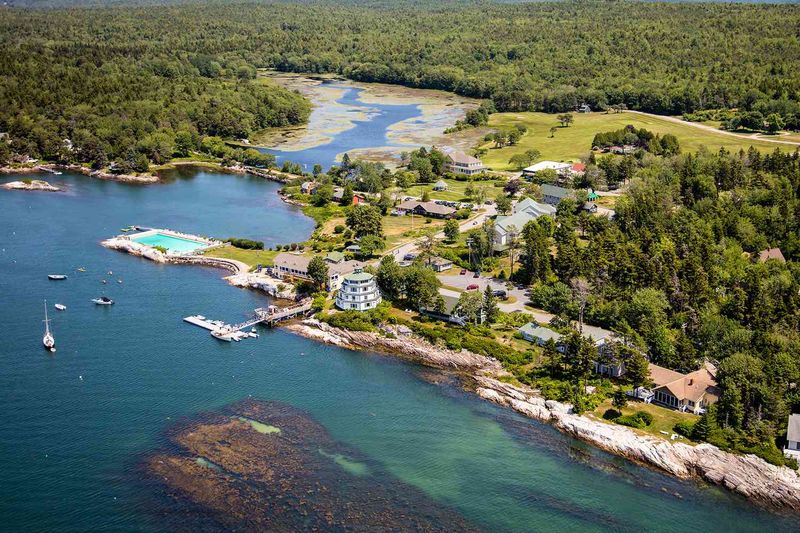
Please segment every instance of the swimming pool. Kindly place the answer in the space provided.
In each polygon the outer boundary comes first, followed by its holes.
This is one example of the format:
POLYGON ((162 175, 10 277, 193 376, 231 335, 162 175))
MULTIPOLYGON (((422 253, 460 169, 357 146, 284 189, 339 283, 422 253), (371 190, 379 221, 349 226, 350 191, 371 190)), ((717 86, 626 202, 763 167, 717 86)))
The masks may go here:
POLYGON ((158 246, 166 249, 170 252, 179 253, 184 253, 207 247, 206 243, 190 239, 179 237, 158 232, 144 234, 138 237, 132 237, 131 240, 142 244, 154 247, 158 246))

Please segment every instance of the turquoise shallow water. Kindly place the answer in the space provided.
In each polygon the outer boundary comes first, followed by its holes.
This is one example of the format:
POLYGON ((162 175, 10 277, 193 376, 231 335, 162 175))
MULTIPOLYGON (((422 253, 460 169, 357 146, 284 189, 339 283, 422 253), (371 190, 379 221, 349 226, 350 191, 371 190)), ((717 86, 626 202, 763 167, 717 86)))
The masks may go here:
POLYGON ((177 237, 161 233, 155 233, 138 237, 136 236, 131 236, 131 240, 150 246, 158 246, 163 247, 172 252, 189 252, 206 246, 204 243, 189 239, 177 237))
MULTIPOLYGON (((181 322, 190 313, 235 322, 266 301, 258 293, 232 288, 220 278, 225 272, 193 266, 160 265, 103 248, 98 242, 130 224, 169 228, 210 236, 235 236, 282 243, 302 240, 314 228, 311 221, 277 199, 276 185, 253 178, 187 170, 171 174, 167 184, 143 187, 98 181, 80 176, 48 177, 67 184, 67 194, 4 192, 0 196, 0 462, 0 531, 164 531, 177 525, 155 511, 152 497, 140 482, 142 457, 164 444, 163 432, 176 420, 250 397, 285 402, 305 410, 328 429, 333 437, 359 450, 373 462, 441 503, 450 505, 478 526, 490 531, 796 531, 795 520, 768 514, 716 488, 682 482, 597 451, 553 430, 462 392, 457 383, 433 384, 426 380, 427 371, 390 358, 324 346, 279 330, 261 330, 262 337, 229 344, 215 341, 205 331, 181 322), (50 356, 41 349, 41 301, 67 303, 67 312, 51 312, 58 351, 50 356), (107 309, 95 306, 88 301, 104 291, 117 302, 107 309), (53 283, 45 277, 52 272, 69 273, 69 280, 53 283), (100 284, 110 269, 123 283, 100 284)), ((370 476, 375 469, 349 457, 332 457, 346 475, 370 476)))

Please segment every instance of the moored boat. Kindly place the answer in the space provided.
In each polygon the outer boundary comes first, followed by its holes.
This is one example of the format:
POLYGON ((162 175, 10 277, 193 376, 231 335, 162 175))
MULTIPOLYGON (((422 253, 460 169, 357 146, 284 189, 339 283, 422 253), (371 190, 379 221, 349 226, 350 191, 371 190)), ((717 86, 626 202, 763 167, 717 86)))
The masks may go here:
POLYGON ((53 306, 58 310, 63 311, 67 309, 67 307, 63 304, 57 303, 53 306))
POLYGON ((91 300, 94 303, 98 305, 113 305, 114 301, 109 298, 105 296, 103 296, 99 298, 95 298, 91 300))
POLYGON ((67 279, 67 276, 63 274, 49 274, 47 279, 54 280, 63 280, 67 279))
POLYGON ((80 267, 76 270, 79 272, 86 272, 86 268, 84 267, 80 267))
POLYGON ((221 330, 216 330, 211 332, 211 335, 215 338, 222 341, 227 342, 231 342, 234 340, 233 339, 229 332, 225 332, 221 330))

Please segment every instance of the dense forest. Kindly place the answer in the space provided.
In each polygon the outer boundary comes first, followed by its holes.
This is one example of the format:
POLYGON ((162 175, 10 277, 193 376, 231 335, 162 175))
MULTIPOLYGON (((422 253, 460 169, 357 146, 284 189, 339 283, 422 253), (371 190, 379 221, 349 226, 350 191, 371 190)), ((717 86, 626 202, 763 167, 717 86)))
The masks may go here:
POLYGON ((110 159, 124 157, 131 148, 157 162, 175 145, 180 131, 182 146, 199 143, 198 136, 242 137, 260 128, 302 122, 309 107, 296 95, 253 79, 257 67, 294 71, 336 73, 355 79, 440 89, 493 100, 496 110, 566 111, 585 101, 594 108, 618 104, 645 111, 676 114, 731 107, 763 116, 778 115, 785 127, 796 128, 800 111, 800 42, 796 33, 800 12, 792 5, 672 4, 612 1, 515 4, 454 2, 346 3, 206 3, 96 9, 0 9, 0 131, 9 131, 16 147, 40 157, 56 157, 63 139, 68 137, 79 149, 72 157, 93 162, 101 151, 110 159))
MULTIPOLYGON (((756 452, 781 462, 772 438, 783 433, 787 414, 800 408, 800 368, 796 355, 800 348, 800 270, 795 260, 800 254, 800 152, 763 155, 753 149, 746 153, 710 152, 659 157, 639 151, 637 156, 628 156, 634 176, 627 193, 617 201, 615 219, 587 215, 574 200, 561 201, 554 222, 544 217, 528 223, 521 233, 519 270, 513 274, 518 281, 532 284, 532 302, 570 320, 578 320, 581 298, 576 299, 576 280, 581 280, 585 320, 623 333, 631 344, 640 348, 655 363, 685 372, 697 369, 706 359, 718 364, 722 399, 702 420, 702 438, 724 447, 756 452), (767 261, 759 252, 778 247, 786 257, 773 253, 767 261)), ((625 360, 628 351, 608 356, 625 360)))

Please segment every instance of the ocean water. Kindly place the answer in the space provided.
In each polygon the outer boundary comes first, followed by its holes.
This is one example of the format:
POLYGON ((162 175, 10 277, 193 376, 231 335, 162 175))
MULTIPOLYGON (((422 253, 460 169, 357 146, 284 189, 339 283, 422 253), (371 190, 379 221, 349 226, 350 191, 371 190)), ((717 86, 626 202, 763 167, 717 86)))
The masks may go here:
MULTIPOLYGON (((239 320, 267 301, 257 292, 235 289, 222 280, 223 271, 195 266, 160 265, 101 247, 98 242, 132 223, 212 236, 253 238, 272 244, 303 240, 311 231, 314 223, 276 197, 277 185, 255 178, 186 169, 171 173, 164 185, 134 186, 69 175, 45 178, 68 185, 67 193, 0 192, 0 531, 164 531, 175 524, 156 510, 152 495, 142 488, 141 459, 165 443, 164 432, 176 421, 250 397, 287 403, 306 411, 329 430, 333 438, 354 447, 397 478, 422 490, 427 496, 458 511, 476 526, 490 531, 796 531, 796 519, 769 514, 717 488, 680 481, 597 451, 552 429, 464 393, 455 381, 433 384, 428 370, 387 357, 326 346, 281 331, 261 329, 262 337, 235 343, 219 343, 204 330, 181 322, 190 313, 230 321, 239 320), (58 351, 50 355, 41 348, 43 300, 48 299, 58 351), (105 293, 117 302, 113 307, 97 307, 89 300, 105 293), (47 273, 69 273, 67 281, 48 281, 47 273), (69 306, 64 313, 51 309, 56 302, 69 306)), ((369 476, 373 470, 346 457, 333 457, 345 475, 369 476)))

